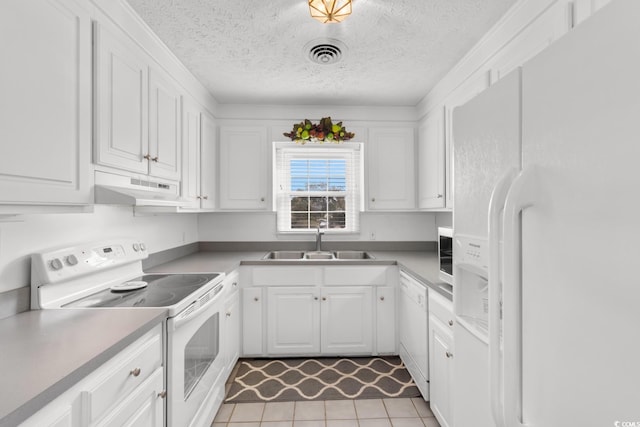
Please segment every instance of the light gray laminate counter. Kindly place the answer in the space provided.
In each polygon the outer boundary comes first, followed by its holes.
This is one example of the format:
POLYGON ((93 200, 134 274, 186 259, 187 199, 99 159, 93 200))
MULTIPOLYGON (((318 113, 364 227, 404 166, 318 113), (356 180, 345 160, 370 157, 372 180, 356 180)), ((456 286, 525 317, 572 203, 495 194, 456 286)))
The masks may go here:
POLYGON ((29 311, 0 320, 0 427, 15 426, 42 408, 165 319, 167 313, 166 309, 157 308, 109 309, 92 308, 88 309, 57 309, 29 311))
MULTIPOLYGON (((222 272, 229 273, 238 267, 243 262, 253 263, 257 261, 261 261, 267 252, 263 251, 232 251, 228 252, 222 251, 201 251, 154 267, 146 270, 146 272, 153 273, 222 272)), ((425 284, 448 299, 452 299, 451 294, 442 289, 448 287, 440 280, 437 253, 432 251, 370 251, 377 261, 387 261, 400 264, 401 269, 425 284)), ((312 265, 315 261, 279 261, 279 265, 295 264, 299 262, 304 262, 312 265)), ((314 263, 325 265, 334 261, 318 261, 314 263)), ((356 261, 353 263, 366 264, 368 261, 356 261)), ((350 261, 339 261, 343 266, 350 261)))

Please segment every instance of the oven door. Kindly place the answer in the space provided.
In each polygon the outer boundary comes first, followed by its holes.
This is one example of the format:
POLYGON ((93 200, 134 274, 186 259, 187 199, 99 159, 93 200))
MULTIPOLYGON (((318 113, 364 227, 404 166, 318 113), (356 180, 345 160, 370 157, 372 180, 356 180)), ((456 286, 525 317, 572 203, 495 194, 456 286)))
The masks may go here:
POLYGON ((207 397, 216 385, 224 367, 224 358, 221 352, 221 326, 223 321, 221 312, 222 302, 220 293, 199 307, 193 307, 198 303, 193 304, 174 317, 168 319, 167 384, 168 389, 167 398, 167 417, 169 426, 189 426, 207 397))

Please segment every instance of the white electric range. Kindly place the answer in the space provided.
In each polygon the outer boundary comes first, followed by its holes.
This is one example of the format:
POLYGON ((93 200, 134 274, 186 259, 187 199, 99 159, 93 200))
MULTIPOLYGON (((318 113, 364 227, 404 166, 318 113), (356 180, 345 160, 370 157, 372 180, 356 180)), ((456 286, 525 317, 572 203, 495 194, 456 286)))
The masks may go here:
POLYGON ((144 243, 133 239, 120 239, 53 249, 32 255, 31 279, 32 309, 98 308, 125 308, 165 307, 168 312, 165 328, 165 379, 167 390, 167 427, 208 426, 215 415, 215 410, 209 402, 214 401, 211 396, 218 387, 224 366, 220 350, 221 340, 223 284, 224 273, 159 274, 144 274, 141 261, 149 256, 144 243))

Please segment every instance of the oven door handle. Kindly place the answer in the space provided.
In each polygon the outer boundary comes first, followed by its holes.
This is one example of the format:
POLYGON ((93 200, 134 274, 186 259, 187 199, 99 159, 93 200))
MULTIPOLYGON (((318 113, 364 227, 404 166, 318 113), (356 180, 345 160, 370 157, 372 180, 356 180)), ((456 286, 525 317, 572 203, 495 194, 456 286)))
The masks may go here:
POLYGON ((199 302, 195 301, 191 304, 174 318, 173 327, 174 330, 180 327, 191 320, 196 318, 203 312, 207 310, 211 307, 218 302, 222 295, 222 291, 216 295, 203 304, 198 306, 199 302))

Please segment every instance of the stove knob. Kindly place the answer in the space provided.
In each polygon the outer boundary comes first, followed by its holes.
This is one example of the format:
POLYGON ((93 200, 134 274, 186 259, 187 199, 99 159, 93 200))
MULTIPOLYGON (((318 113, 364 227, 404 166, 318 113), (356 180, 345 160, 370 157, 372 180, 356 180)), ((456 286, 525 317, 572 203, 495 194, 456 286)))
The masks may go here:
POLYGON ((134 251, 138 252, 140 249, 140 247, 138 243, 133 243, 133 247, 134 251))
POLYGON ((72 254, 66 257, 66 261, 68 265, 73 266, 78 264, 78 260, 76 256, 72 254))
POLYGON ((63 268, 63 264, 61 260, 57 258, 54 259, 50 261, 50 265, 53 270, 59 270, 63 268))
POLYGON ((144 243, 140 243, 140 245, 139 246, 141 251, 145 251, 146 249, 146 247, 144 243))

